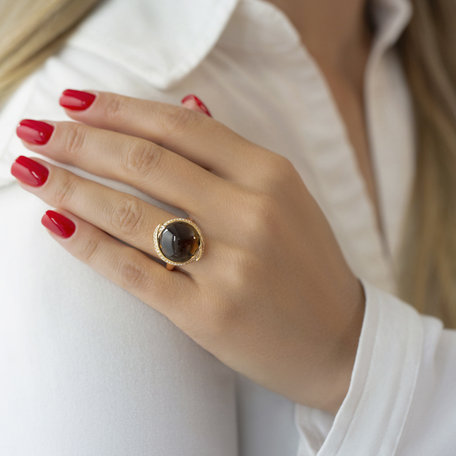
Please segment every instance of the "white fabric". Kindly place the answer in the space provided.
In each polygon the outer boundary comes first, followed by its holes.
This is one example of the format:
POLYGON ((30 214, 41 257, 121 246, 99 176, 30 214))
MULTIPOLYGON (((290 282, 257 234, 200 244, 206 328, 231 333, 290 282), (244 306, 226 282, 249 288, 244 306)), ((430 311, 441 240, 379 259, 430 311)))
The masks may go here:
MULTIPOLYGON (((420 314, 395 297, 400 230, 414 172, 414 128, 409 95, 400 64, 392 47, 411 16, 409 0, 371 0, 378 29, 366 76, 365 87, 368 129, 385 231, 384 239, 375 224, 375 213, 340 116, 323 77, 287 17, 277 8, 262 0, 129 0, 108 0, 81 25, 65 47, 22 83, 0 112, 0 206, 2 210, 0 276, 0 454, 9 456, 116 455, 324 456, 454 454, 456 417, 454 382, 456 378, 456 332, 443 329, 440 320, 420 314), (200 96, 216 118, 249 139, 291 159, 330 222, 349 265, 362 280, 367 296, 366 311, 349 391, 336 417, 292 402, 257 385, 223 365, 176 328, 167 319, 65 252, 39 223, 47 204, 21 189, 8 170, 17 154, 32 156, 13 133, 20 118, 64 120, 65 114, 56 101, 64 88, 105 90, 174 103, 190 92, 200 96)), ((104 179, 66 165, 61 165, 80 175, 130 193, 179 215, 186 215, 122 183, 104 179)))

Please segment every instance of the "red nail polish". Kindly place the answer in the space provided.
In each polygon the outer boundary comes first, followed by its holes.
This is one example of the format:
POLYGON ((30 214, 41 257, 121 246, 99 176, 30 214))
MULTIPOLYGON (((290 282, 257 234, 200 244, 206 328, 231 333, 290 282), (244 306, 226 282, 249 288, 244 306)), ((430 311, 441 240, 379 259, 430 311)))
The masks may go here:
POLYGON ((181 101, 181 103, 184 103, 189 100, 193 100, 204 113, 210 117, 212 117, 211 113, 210 112, 206 106, 199 98, 192 94, 185 96, 181 101))
POLYGON ((55 127, 45 122, 28 119, 22 119, 16 129, 17 136, 25 141, 33 144, 42 145, 47 143, 55 127))
POLYGON ((68 89, 63 91, 61 96, 59 100, 59 104, 64 107, 72 110, 79 111, 85 110, 91 106, 96 97, 94 94, 82 91, 68 89))
POLYGON ((76 227, 73 221, 72 221, 58 212, 52 210, 48 210, 42 217, 41 222, 44 226, 54 233, 64 238, 70 237, 74 232, 76 227))
POLYGON ((11 174, 19 180, 24 183, 31 186, 37 187, 42 185, 46 182, 49 172, 47 168, 39 163, 27 157, 23 156, 18 156, 11 166, 11 174))

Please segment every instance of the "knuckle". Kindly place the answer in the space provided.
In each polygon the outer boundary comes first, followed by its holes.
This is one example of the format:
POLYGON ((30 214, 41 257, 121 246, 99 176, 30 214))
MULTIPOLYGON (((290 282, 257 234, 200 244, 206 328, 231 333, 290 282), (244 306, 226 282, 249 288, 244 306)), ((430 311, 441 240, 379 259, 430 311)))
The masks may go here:
POLYGON ((257 193, 250 196, 247 201, 246 214, 245 221, 247 225, 245 232, 250 233, 253 238, 259 238, 263 243, 265 235, 269 234, 270 230, 280 221, 281 216, 279 202, 272 195, 265 193, 257 193))
POLYGON ((53 198, 55 206, 61 206, 63 207, 68 206, 76 190, 77 183, 75 178, 70 174, 64 171, 55 191, 53 198))
POLYGON ((204 310, 204 314, 208 320, 208 329, 211 335, 218 336, 222 334, 228 334, 237 327, 239 323, 245 316, 247 309, 245 305, 245 290, 251 288, 251 285, 255 279, 255 274, 258 274, 258 265, 255 256, 244 249, 237 247, 229 247, 226 257, 226 261, 222 269, 218 270, 220 274, 215 288, 209 287, 208 291, 201 304, 204 310))
POLYGON ((208 319, 208 330, 213 335, 219 335, 227 332, 232 328, 236 326, 236 321, 239 321, 238 307, 239 306, 229 300, 225 299, 223 300, 217 300, 208 304, 206 308, 206 316, 208 319))
POLYGON ((152 174, 152 170, 155 171, 159 168, 163 153, 163 149, 145 141, 137 141, 129 148, 125 154, 123 154, 122 165, 126 173, 132 173, 136 176, 149 178, 152 174))
POLYGON ((64 144, 64 148, 67 153, 72 156, 76 156, 80 155, 84 148, 86 133, 84 128, 76 124, 69 124, 65 136, 64 144))
POLYGON ((289 172, 294 168, 292 162, 286 157, 278 154, 272 153, 265 161, 266 171, 270 173, 274 173, 280 176, 285 172, 289 172))
POLYGON ((131 235, 141 223, 144 211, 143 206, 138 199, 131 197, 124 197, 117 205, 112 213, 111 225, 119 232, 126 235, 131 235))
POLYGON ((127 256, 121 258, 118 266, 118 270, 120 282, 120 285, 124 288, 130 290, 144 290, 148 288, 149 282, 149 276, 145 268, 134 259, 127 255, 127 256))
POLYGON ((167 106, 159 111, 158 121, 163 134, 168 135, 182 132, 190 128, 198 121, 199 121, 201 116, 189 109, 184 107, 167 106))
POLYGON ((262 161, 262 165, 259 171, 261 181, 264 189, 267 189, 268 193, 275 194, 283 190, 284 186, 288 186, 297 176, 297 172, 291 161, 286 157, 276 154, 272 154, 262 161))
POLYGON ((280 176, 284 176, 285 180, 285 181, 291 176, 295 176, 296 174, 296 170, 292 162, 286 157, 280 155, 276 155, 274 158, 274 166, 276 170, 279 174, 280 176))
POLYGON ((125 106, 126 102, 123 98, 119 96, 114 94, 110 94, 106 101, 104 105, 103 112, 103 117, 108 123, 113 122, 121 121, 123 120, 122 116, 125 111, 125 106))
POLYGON ((88 264, 93 264, 98 253, 99 248, 100 244, 99 240, 91 238, 83 240, 80 245, 78 256, 81 260, 88 264))
POLYGON ((237 250, 231 259, 229 265, 227 265, 225 273, 229 289, 236 294, 238 292, 242 292, 246 289, 250 288, 252 281, 252 274, 256 272, 256 267, 254 257, 249 251, 243 250, 237 250))
POLYGON ((242 212, 242 217, 238 217, 238 227, 236 228, 240 234, 239 238, 242 242, 242 246, 248 252, 254 252, 263 256, 268 250, 272 249, 283 231, 283 219, 282 210, 279 201, 272 195, 265 193, 253 193, 243 203, 240 209, 242 212))

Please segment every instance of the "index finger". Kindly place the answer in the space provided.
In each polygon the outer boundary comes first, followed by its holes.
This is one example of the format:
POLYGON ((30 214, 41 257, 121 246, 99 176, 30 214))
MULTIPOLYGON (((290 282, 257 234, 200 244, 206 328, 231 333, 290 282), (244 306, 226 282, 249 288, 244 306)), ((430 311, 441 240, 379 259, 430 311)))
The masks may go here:
POLYGON ((110 92, 98 91, 83 92, 72 90, 65 90, 60 99, 60 103, 71 118, 101 128, 120 132, 152 141, 183 156, 225 178, 235 181, 259 160, 257 148, 247 146, 252 144, 221 123, 203 114, 183 107, 160 102, 130 97, 110 92))

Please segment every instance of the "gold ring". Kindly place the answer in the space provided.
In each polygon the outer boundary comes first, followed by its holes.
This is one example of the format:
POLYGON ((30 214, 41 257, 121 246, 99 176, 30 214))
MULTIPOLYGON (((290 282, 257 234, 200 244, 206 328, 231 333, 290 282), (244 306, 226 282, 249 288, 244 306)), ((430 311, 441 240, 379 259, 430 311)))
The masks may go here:
POLYGON ((154 247, 160 259, 167 263, 166 268, 171 271, 176 266, 184 265, 192 262, 197 261, 201 258, 204 248, 204 242, 203 237, 199 228, 191 219, 185 218, 174 218, 157 225, 153 233, 154 243, 154 247))

